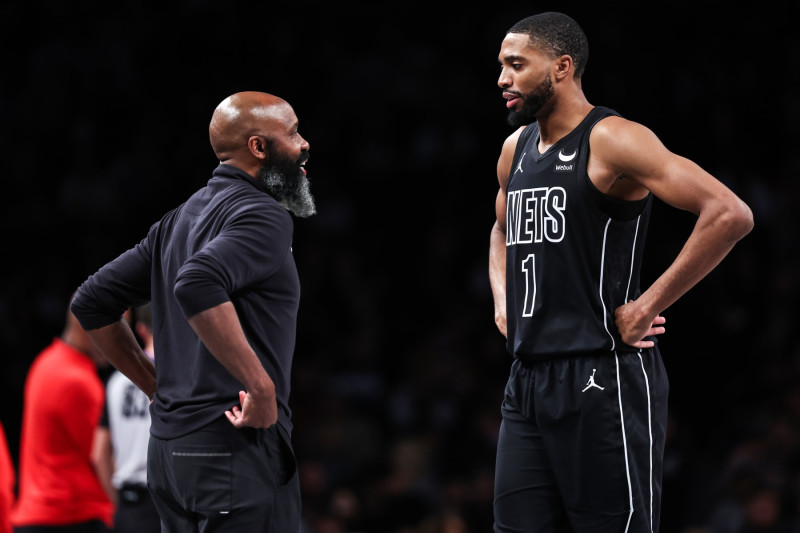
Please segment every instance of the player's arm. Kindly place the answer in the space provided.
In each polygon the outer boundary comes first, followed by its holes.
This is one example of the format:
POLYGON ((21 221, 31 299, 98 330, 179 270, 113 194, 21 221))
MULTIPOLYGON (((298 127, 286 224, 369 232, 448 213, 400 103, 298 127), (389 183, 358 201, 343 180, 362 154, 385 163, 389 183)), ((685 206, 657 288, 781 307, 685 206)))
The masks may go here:
POLYGON ((112 502, 116 505, 117 501, 117 492, 112 483, 114 469, 113 446, 109 428, 100 424, 95 430, 95 432, 92 444, 91 461, 100 483, 112 502))
POLYGON ((523 128, 520 128, 505 140, 497 164, 497 177, 499 184, 499 188, 495 203, 496 219, 491 231, 490 238, 489 263, 489 278, 494 300, 495 318, 496 325, 503 335, 507 337, 506 283, 506 192, 509 175, 517 142, 523 128))
POLYGON ((274 383, 266 371, 246 338, 233 303, 228 301, 196 314, 188 319, 190 325, 214 357, 240 382, 245 386, 246 391, 240 391, 241 411, 237 405, 225 413, 230 422, 237 427, 246 426, 260 428, 266 428, 276 423, 278 418, 277 403, 274 383))
POLYGON ((597 125, 591 139, 592 157, 596 168, 609 170, 608 175, 630 178, 671 206, 694 213, 697 219, 693 229, 675 260, 638 299, 618 308, 615 313, 617 325, 624 342, 635 347, 645 347, 653 343, 643 343, 641 339, 652 332, 654 320, 717 266, 739 240, 749 233, 754 225, 750 208, 727 187, 695 163, 668 150, 652 131, 640 124, 617 117, 610 117, 597 125))

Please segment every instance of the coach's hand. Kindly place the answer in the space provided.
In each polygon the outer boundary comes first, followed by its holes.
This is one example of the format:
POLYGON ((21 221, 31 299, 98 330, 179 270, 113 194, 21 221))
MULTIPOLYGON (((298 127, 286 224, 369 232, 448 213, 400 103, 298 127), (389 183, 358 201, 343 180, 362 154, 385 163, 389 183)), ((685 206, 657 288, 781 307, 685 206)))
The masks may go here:
POLYGON ((233 426, 237 428, 247 427, 262 428, 267 428, 273 425, 277 422, 278 416, 277 403, 275 393, 263 398, 256 398, 248 392, 243 391, 239 391, 239 396, 241 408, 237 405, 224 413, 233 426))
POLYGON ((662 326, 665 322, 665 318, 661 315, 657 315, 653 318, 645 314, 641 306, 637 305, 636 301, 631 301, 615 310, 615 321, 623 342, 628 345, 641 349, 654 347, 655 342, 643 340, 645 337, 663 334, 666 329, 662 326))

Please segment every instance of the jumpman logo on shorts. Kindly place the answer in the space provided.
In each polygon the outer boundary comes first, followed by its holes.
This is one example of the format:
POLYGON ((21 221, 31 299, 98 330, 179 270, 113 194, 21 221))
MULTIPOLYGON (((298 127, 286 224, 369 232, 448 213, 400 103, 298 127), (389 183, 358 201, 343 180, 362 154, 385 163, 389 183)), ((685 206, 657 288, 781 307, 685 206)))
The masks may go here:
POLYGON ((587 383, 587 386, 581 391, 584 392, 587 390, 592 387, 595 387, 601 390, 604 390, 604 387, 602 387, 596 384, 594 380, 594 376, 597 369, 593 369, 592 375, 590 377, 587 383))

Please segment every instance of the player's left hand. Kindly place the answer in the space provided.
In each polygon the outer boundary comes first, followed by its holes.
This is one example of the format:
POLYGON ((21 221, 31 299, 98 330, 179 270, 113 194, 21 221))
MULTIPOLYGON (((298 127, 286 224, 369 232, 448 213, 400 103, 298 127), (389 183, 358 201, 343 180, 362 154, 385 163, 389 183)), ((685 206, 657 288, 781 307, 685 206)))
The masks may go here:
POLYGON ((666 331, 663 325, 666 320, 663 316, 657 315, 653 318, 646 315, 636 301, 631 301, 615 310, 615 321, 623 342, 633 347, 642 349, 654 347, 655 342, 651 340, 643 340, 647 337, 662 334, 666 331))

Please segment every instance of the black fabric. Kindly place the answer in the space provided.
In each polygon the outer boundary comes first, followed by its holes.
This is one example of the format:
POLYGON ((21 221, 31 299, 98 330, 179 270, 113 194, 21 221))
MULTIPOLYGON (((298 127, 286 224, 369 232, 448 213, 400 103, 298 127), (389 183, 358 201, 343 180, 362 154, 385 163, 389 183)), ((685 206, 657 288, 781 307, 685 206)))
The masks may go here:
POLYGON ((125 484, 118 492, 118 501, 114 517, 114 533, 161 533, 160 519, 147 486, 125 484))
POLYGON ((636 350, 622 342, 614 321, 614 309, 640 295, 640 269, 652 202, 651 195, 640 201, 630 202, 612 198, 596 189, 586 173, 590 152, 589 135, 598 122, 617 113, 605 107, 594 107, 578 126, 543 153, 539 152, 539 128, 535 122, 522 131, 517 144, 507 186, 506 217, 507 349, 510 355, 525 361, 543 360, 583 353, 636 350))
POLYGON ((518 360, 513 363, 505 393, 497 452, 494 508, 496 533, 524 532, 531 533, 589 531, 657 532, 660 514, 661 474, 666 435, 668 380, 659 352, 656 348, 640 353, 586 355, 525 364, 518 360))
POLYGON ((234 305, 247 338, 275 385, 279 410, 279 423, 291 433, 290 378, 300 294, 300 282, 292 253, 293 223, 291 215, 248 174, 232 166, 220 164, 206 185, 152 226, 143 240, 92 275, 79 287, 71 307, 85 329, 94 329, 115 322, 128 307, 151 302, 156 359, 157 391, 151 406, 151 434, 164 439, 174 438, 202 427, 239 402, 238 392, 244 388, 205 347, 186 320, 195 314, 230 300, 234 305))
POLYGON ((299 533, 301 520, 300 491, 297 468, 288 433, 277 424, 267 429, 234 428, 224 417, 207 426, 179 438, 164 440, 152 436, 148 453, 148 484, 165 528, 172 533, 235 532, 249 531, 287 533, 299 533))

